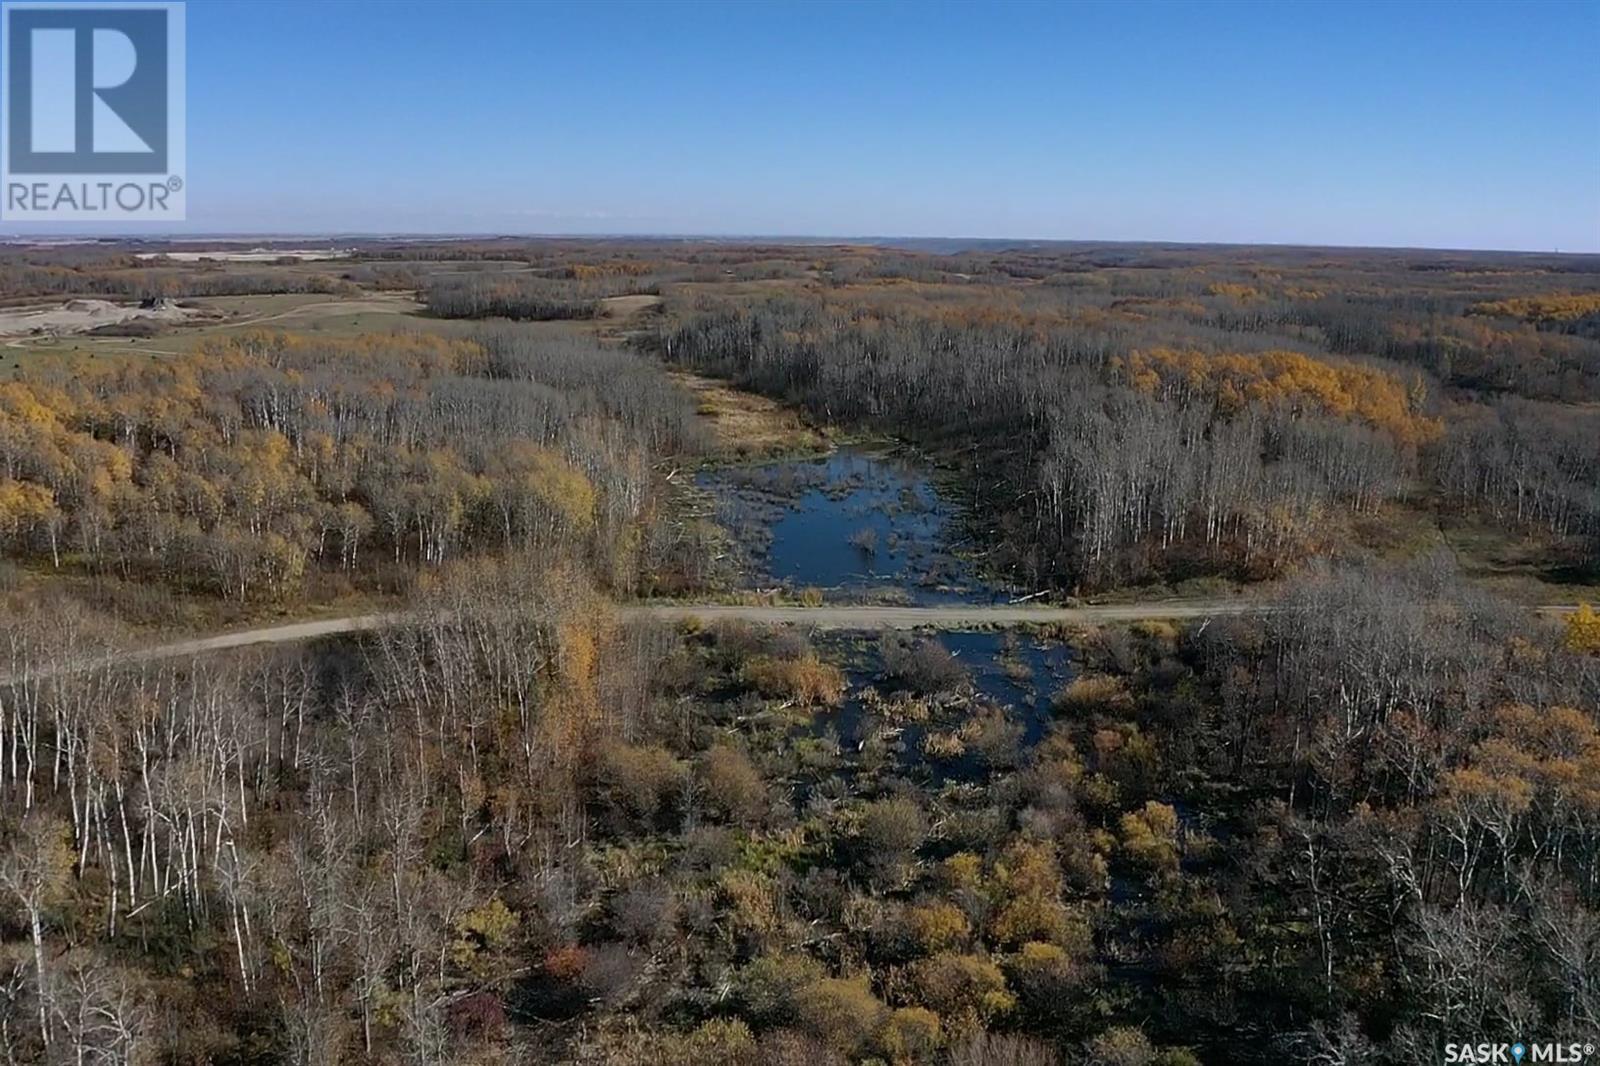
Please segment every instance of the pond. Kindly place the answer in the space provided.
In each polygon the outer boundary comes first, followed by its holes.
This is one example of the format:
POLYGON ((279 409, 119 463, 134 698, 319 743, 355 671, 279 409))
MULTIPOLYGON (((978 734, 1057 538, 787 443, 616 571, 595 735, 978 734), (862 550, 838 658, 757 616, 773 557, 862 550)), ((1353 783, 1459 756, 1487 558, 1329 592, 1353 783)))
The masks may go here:
MULTIPOLYGON (((962 551, 960 506, 940 489, 927 470, 904 456, 880 450, 841 448, 828 456, 709 468, 697 475, 696 484, 714 499, 717 519, 734 544, 739 579, 746 588, 782 587, 792 594, 814 588, 831 602, 896 602, 914 605, 1006 602, 1013 592, 984 576, 971 553, 962 551)), ((980 779, 1001 760, 1014 759, 1041 740, 1052 722, 1052 698, 1072 677, 1072 655, 1066 643, 1021 632, 940 632, 906 639, 935 642, 956 666, 953 688, 920 700, 932 710, 921 718, 906 718, 907 692, 886 673, 881 639, 819 633, 815 639, 824 656, 845 668, 850 685, 845 700, 800 725, 797 736, 837 751, 852 773, 870 764, 892 766, 936 783, 980 779)))
POLYGON ((955 691, 929 700, 935 709, 925 721, 899 721, 888 711, 897 695, 895 682, 886 678, 880 642, 820 634, 817 642, 828 658, 844 665, 849 683, 848 695, 839 705, 815 715, 804 731, 815 737, 836 737, 842 752, 855 755, 875 746, 902 771, 925 774, 934 783, 977 780, 1040 742, 1054 719, 1053 698, 1073 677, 1071 649, 1061 641, 1019 632, 943 631, 904 639, 935 642, 948 653, 963 677, 955 691), (930 755, 928 739, 932 733, 963 740, 943 754, 930 755))
POLYGON ((959 509, 935 487, 927 472, 900 456, 843 447, 826 457, 714 468, 700 472, 696 483, 715 498, 717 518, 732 538, 746 585, 784 587, 792 592, 815 588, 834 601, 876 600, 921 604, 1003 601, 1008 591, 980 577, 975 562, 959 553, 959 509))

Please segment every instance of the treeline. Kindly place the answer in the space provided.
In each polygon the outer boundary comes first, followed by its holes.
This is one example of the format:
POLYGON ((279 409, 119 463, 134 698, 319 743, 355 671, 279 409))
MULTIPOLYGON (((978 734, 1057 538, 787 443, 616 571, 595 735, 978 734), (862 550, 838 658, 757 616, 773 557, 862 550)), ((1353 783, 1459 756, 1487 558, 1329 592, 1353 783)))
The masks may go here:
POLYGON ((824 420, 867 423, 972 455, 976 484, 988 486, 983 504, 1001 515, 1012 563, 1025 583, 1097 584, 1150 577, 1180 558, 1188 568, 1267 575, 1299 559, 1331 537, 1341 516, 1368 511, 1405 490, 1416 469, 1418 446, 1438 434, 1422 380, 1377 367, 1315 359, 1293 351, 1227 352, 1215 336, 1191 335, 1184 349, 1141 345, 1164 334, 1112 319, 1054 320, 1012 314, 801 299, 774 299, 752 306, 707 304, 662 332, 658 344, 666 357, 800 403, 824 420))
POLYGON ((1587 559, 1600 562, 1600 411, 1587 407, 1574 407, 1512 399, 1489 405, 1473 405, 1454 412, 1450 432, 1434 451, 1433 478, 1463 509, 1484 513, 1510 528, 1542 530, 1559 538, 1580 538, 1588 542, 1587 559))
POLYGON ((437 278, 429 282, 423 295, 429 313, 446 318, 505 318, 517 320, 586 319, 597 317, 602 309, 602 301, 610 297, 659 293, 659 287, 646 279, 625 274, 566 278, 551 278, 519 274, 492 274, 437 278))
POLYGON ((1476 314, 1516 317, 1544 326, 1549 326, 1593 335, 1600 326, 1600 293, 1567 293, 1551 293, 1484 302, 1471 308, 1470 312, 1476 314))
POLYGON ((1259 342, 1235 340, 1231 348, 1286 347, 1359 357, 1378 357, 1423 369, 1446 387, 1554 401, 1582 402, 1600 399, 1600 316, 1594 309, 1593 271, 1578 273, 1594 256, 1559 261, 1573 273, 1561 275, 1554 263, 1489 262, 1474 270, 1465 262, 1420 272, 1401 257, 1376 254, 1274 256, 1261 249, 1255 262, 1248 250, 1145 253, 1128 250, 1072 256, 1025 253, 905 257, 855 254, 827 257, 823 276, 837 289, 906 281, 940 287, 936 299, 953 307, 980 301, 998 310, 1016 308, 1073 318, 1137 316, 1150 327, 1261 338, 1259 342))
POLYGON ((155 268, 142 261, 130 259, 125 267, 111 268, 97 263, 80 267, 22 264, 0 262, 0 290, 9 299, 90 296, 136 300, 149 299, 284 293, 316 293, 352 295, 360 290, 352 282, 333 275, 294 270, 275 270, 218 265, 210 268, 155 268))
POLYGON ((296 599, 313 572, 359 581, 480 553, 537 550, 581 560, 623 588, 634 587, 651 498, 651 463, 661 454, 687 448, 695 431, 689 402, 657 372, 630 354, 574 339, 540 340, 508 327, 458 341, 417 334, 368 335, 340 341, 263 332, 206 342, 196 356, 120 365, 88 375, 45 375, 0 385, 0 542, 8 552, 67 567, 252 602, 296 599))
POLYGON ((1334 352, 1367 353, 1424 367, 1446 384, 1474 391, 1574 402, 1600 399, 1600 337, 1542 328, 1514 317, 1487 318, 1467 295, 1425 296, 1385 293, 1359 296, 1328 295, 1303 306, 1264 308, 1258 312, 1261 323, 1275 329, 1288 322, 1315 330, 1318 339, 1334 352))

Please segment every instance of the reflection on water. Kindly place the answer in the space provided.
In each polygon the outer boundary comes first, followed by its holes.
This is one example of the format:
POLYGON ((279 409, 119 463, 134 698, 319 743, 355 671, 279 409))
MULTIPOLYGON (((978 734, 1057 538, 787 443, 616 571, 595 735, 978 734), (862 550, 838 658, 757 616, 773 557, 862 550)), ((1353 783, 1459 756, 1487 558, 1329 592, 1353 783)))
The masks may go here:
POLYGON ((833 599, 858 598, 867 594, 914 603, 989 602, 1005 597, 1003 591, 980 580, 972 563, 953 554, 957 509, 934 488, 925 472, 903 459, 845 448, 826 457, 713 469, 702 472, 696 480, 716 498, 718 519, 738 544, 748 581, 752 584, 824 589, 833 599))

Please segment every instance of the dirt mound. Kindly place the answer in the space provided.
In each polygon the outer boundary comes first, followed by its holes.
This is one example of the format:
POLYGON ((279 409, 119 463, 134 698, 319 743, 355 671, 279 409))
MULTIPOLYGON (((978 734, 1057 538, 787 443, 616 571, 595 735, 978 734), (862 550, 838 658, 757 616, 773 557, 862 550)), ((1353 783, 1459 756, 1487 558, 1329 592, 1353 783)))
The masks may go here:
POLYGON ((92 314, 105 316, 115 313, 117 309, 116 305, 108 301, 95 299, 72 299, 63 304, 61 309, 70 312, 92 314))
POLYGON ((0 336, 21 336, 43 334, 60 335, 81 333, 136 320, 144 320, 172 324, 207 315, 204 311, 183 307, 167 299, 147 301, 145 305, 118 304, 106 300, 90 298, 75 298, 60 304, 9 309, 0 312, 0 336))

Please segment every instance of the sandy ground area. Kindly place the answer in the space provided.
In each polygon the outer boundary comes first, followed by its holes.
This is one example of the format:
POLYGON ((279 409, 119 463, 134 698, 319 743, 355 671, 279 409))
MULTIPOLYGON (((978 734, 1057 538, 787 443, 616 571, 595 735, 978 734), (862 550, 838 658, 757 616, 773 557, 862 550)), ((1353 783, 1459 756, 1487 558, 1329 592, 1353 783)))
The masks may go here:
POLYGON ((57 304, 0 310, 0 337, 14 337, 34 335, 60 335, 82 333, 104 326, 143 319, 166 324, 176 324, 212 316, 209 312, 182 306, 166 301, 152 307, 142 307, 137 304, 120 304, 105 300, 80 298, 57 304))
POLYGON ((244 251, 211 250, 195 251, 173 251, 157 253, 139 253, 136 257, 142 260, 163 259, 176 262, 195 262, 208 261, 242 263, 271 263, 285 259, 304 261, 318 261, 348 258, 352 252, 335 249, 266 249, 256 248, 244 251))

